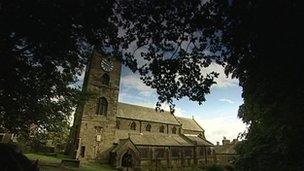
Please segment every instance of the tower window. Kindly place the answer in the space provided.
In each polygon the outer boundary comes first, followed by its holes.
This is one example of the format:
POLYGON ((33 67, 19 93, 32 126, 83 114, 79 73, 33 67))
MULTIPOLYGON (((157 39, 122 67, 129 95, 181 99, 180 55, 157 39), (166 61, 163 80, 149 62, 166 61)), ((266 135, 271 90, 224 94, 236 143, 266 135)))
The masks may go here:
POLYGON ((101 81, 102 85, 109 85, 110 80, 110 76, 106 73, 102 75, 104 76, 101 77, 101 81))
POLYGON ((131 131, 132 130, 136 130, 136 123, 134 122, 132 122, 130 126, 131 131))
POLYGON ((105 115, 107 115, 108 103, 106 99, 107 98, 102 97, 98 99, 98 102, 96 114, 105 115))
POLYGON ((176 134, 177 129, 176 129, 175 125, 172 129, 172 134, 176 134))
POLYGON ((81 157, 85 157, 85 146, 81 146, 81 148, 80 153, 81 157))
POLYGON ((159 132, 164 133, 164 126, 162 125, 161 127, 160 125, 159 132))
POLYGON ((151 125, 149 123, 146 127, 146 131, 149 131, 150 133, 151 129, 151 125))

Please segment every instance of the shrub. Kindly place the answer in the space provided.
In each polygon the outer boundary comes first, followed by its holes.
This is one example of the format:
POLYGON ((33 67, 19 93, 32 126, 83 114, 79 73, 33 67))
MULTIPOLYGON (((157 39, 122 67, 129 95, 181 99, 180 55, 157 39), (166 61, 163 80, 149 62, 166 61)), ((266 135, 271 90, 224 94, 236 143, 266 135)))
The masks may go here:
POLYGON ((212 165, 206 168, 208 169, 205 170, 210 171, 224 171, 224 168, 222 166, 214 164, 215 165, 212 165))

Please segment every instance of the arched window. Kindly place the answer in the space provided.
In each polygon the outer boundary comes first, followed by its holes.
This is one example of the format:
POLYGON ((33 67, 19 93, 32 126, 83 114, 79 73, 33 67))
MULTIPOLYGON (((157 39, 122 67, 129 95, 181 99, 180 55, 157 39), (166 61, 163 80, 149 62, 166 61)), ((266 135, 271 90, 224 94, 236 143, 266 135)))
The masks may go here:
POLYGON ((177 129, 176 129, 175 125, 172 129, 172 134, 176 134, 177 129))
POLYGON ((105 115, 107 115, 108 103, 106 99, 107 98, 102 97, 98 99, 98 102, 96 114, 105 115))
POLYGON ((209 149, 208 147, 207 151, 207 155, 211 155, 211 151, 212 152, 210 147, 209 149))
POLYGON ((102 75, 104 76, 101 77, 101 81, 102 85, 109 85, 110 80, 110 76, 106 73, 102 75))
POLYGON ((150 133, 151 129, 151 125, 149 123, 146 127, 146 131, 149 131, 150 133))
POLYGON ((134 122, 132 122, 130 126, 131 131, 132 130, 136 130, 136 123, 134 122))
POLYGON ((160 125, 159 132, 164 133, 164 126, 162 125, 161 127, 160 125))

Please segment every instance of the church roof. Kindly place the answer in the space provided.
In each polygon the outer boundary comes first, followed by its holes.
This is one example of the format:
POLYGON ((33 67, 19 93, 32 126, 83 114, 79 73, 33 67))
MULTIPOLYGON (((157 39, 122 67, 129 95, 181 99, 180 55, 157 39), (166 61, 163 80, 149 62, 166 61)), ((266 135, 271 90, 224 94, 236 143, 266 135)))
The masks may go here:
POLYGON ((123 147, 129 140, 130 139, 119 139, 119 142, 118 142, 116 147, 115 147, 110 151, 114 152, 123 147))
POLYGON ((177 117, 177 119, 182 125, 182 129, 186 130, 197 131, 204 131, 202 127, 193 119, 185 118, 181 117, 177 117))
POLYGON ((197 145, 202 146, 214 146, 212 143, 204 139, 197 136, 193 136, 192 134, 192 136, 186 135, 185 136, 197 145))
POLYGON ((129 140, 131 139, 126 138, 128 139, 119 139, 119 140, 117 144, 118 145, 114 147, 111 151, 112 152, 116 152, 122 150, 123 150, 123 146, 124 146, 128 143, 132 143, 132 145, 134 148, 135 149, 137 150, 136 146, 134 146, 133 142, 129 140))
POLYGON ((180 125, 180 123, 176 120, 175 116, 171 114, 172 113, 166 111, 164 112, 158 112, 153 108, 144 107, 140 106, 123 103, 118 103, 117 110, 117 117, 128 119, 140 120, 144 121, 157 122, 161 123, 170 124, 180 125))
POLYGON ((117 131, 118 138, 120 139, 124 139, 130 137, 130 140, 136 145, 143 145, 162 146, 195 146, 189 141, 188 141, 177 134, 171 135, 166 134, 162 134, 156 133, 158 134, 150 133, 129 133, 129 134, 125 131, 119 130, 121 131, 117 131))

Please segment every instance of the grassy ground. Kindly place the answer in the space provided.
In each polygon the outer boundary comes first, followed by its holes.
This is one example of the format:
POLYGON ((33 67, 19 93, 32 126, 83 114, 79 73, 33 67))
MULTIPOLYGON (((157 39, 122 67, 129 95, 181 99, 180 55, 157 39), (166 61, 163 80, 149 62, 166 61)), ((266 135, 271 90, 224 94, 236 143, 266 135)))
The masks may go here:
POLYGON ((80 168, 65 167, 61 166, 60 165, 62 159, 68 159, 68 157, 63 155, 49 156, 41 154, 38 154, 31 153, 27 154, 24 154, 31 160, 37 160, 38 158, 39 162, 38 163, 41 171, 85 171, 115 171, 108 165, 102 165, 98 163, 87 163, 81 164, 80 168))

